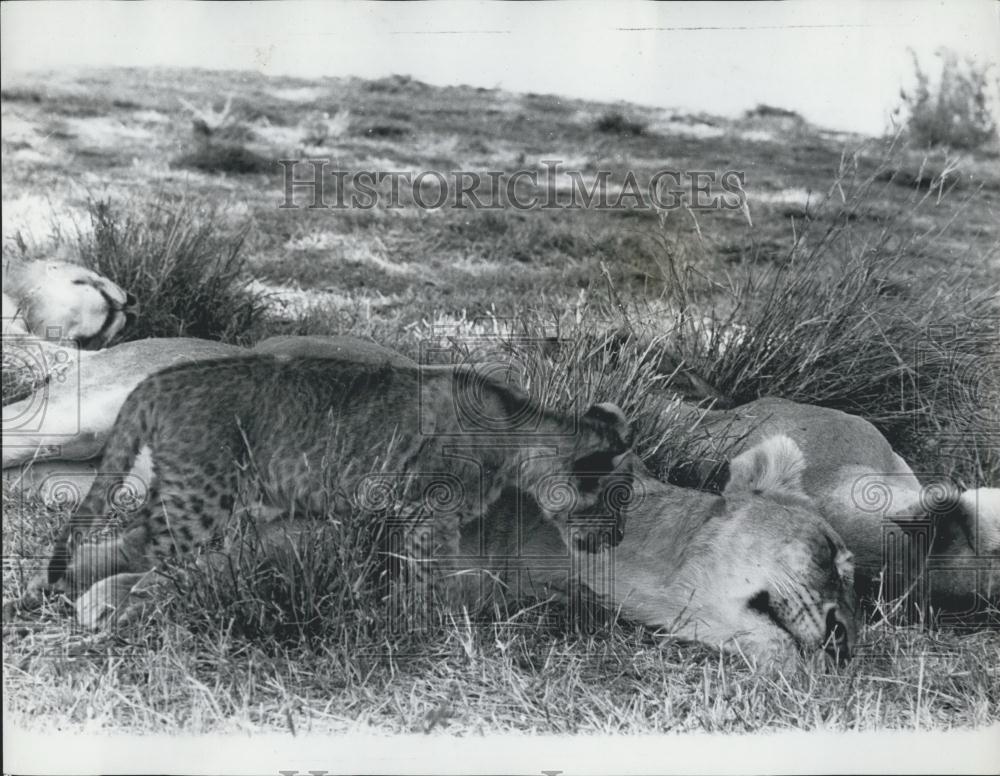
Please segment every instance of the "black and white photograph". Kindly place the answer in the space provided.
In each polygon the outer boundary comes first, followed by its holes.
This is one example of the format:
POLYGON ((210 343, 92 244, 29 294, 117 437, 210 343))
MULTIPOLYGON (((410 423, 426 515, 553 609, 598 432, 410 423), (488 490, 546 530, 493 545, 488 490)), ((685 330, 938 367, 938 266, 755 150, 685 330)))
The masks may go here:
POLYGON ((9 2, 0 3, 0 157, 2 161, 3 773, 202 773, 209 774, 1000 773, 1000 4, 987 1, 562 2, 9 2))

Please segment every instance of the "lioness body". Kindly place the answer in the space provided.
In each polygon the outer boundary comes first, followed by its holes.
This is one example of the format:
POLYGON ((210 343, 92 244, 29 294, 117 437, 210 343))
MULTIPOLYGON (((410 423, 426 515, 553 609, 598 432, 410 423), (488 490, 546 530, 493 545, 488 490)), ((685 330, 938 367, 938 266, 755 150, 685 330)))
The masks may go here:
POLYGON ((803 486, 826 519, 855 554, 859 581, 864 591, 874 593, 884 570, 882 593, 890 598, 911 591, 936 605, 954 609, 974 605, 970 598, 974 594, 994 599, 1000 596, 1000 490, 982 487, 961 493, 953 483, 925 477, 926 487, 871 422, 837 410, 768 397, 728 410, 707 412, 686 408, 687 421, 706 431, 706 449, 718 439, 737 439, 732 453, 738 454, 775 434, 785 434, 795 441, 804 455, 803 486), (922 550, 931 556, 914 569, 907 553, 921 551, 903 540, 902 529, 932 531, 922 550))
POLYGON ((95 352, 67 353, 74 361, 60 366, 66 373, 42 388, 34 395, 3 407, 3 468, 8 469, 25 463, 50 460, 64 462, 51 468, 55 472, 67 472, 66 461, 89 462, 81 470, 93 470, 116 417, 129 394, 147 377, 170 366, 222 357, 267 353, 286 358, 305 355, 347 358, 351 361, 376 364, 393 363, 403 366, 416 366, 414 361, 372 342, 349 336, 277 336, 260 341, 252 350, 220 342, 193 338, 152 338, 129 342, 95 352))
POLYGON ((126 343, 100 351, 66 354, 74 360, 63 364, 64 373, 42 388, 34 395, 3 407, 3 469, 35 460, 85 461, 99 456, 114 420, 131 391, 150 374, 172 365, 246 353, 244 349, 223 343, 193 338, 155 338, 126 343))

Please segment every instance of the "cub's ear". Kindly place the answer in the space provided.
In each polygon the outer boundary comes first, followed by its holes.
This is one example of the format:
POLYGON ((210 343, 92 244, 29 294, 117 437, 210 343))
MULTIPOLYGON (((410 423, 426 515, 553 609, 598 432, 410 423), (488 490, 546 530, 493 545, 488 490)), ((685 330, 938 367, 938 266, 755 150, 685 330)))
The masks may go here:
POLYGON ((592 493, 597 490, 601 479, 621 467, 629 453, 633 434, 629 422, 620 408, 610 403, 592 405, 582 418, 573 455, 572 469, 582 493, 592 493))
POLYGON ((609 435, 609 442, 619 453, 629 449, 634 441, 634 432, 623 411, 614 403, 606 402, 592 405, 583 416, 585 420, 605 430, 609 435))
POLYGON ((801 479, 806 464, 802 452, 790 437, 780 434, 768 438, 731 460, 729 468, 730 476, 723 495, 738 492, 751 492, 756 494, 777 493, 800 496, 805 496, 801 479))
POLYGON ((610 403, 594 404, 583 416, 572 461, 572 474, 579 499, 575 505, 570 517, 575 535, 571 541, 580 550, 592 553, 617 545, 624 536, 626 511, 632 502, 636 485, 636 471, 641 465, 630 449, 633 435, 629 422, 619 407, 610 403))

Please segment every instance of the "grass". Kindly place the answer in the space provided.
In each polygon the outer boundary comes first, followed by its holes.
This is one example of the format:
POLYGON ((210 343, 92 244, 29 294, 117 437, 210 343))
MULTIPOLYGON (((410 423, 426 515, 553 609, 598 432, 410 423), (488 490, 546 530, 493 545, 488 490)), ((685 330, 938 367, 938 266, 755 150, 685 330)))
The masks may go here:
MULTIPOLYGON (((873 730, 947 728, 984 725, 995 718, 995 647, 986 637, 967 637, 960 647, 911 632, 872 633, 885 650, 880 659, 859 662, 839 675, 800 673, 776 679, 755 674, 702 648, 652 644, 641 632, 618 630, 612 636, 590 637, 539 632, 502 624, 483 630, 457 620, 434 647, 414 657, 383 655, 367 658, 344 654, 337 646, 272 650, 228 639, 225 632, 192 637, 182 632, 172 633, 168 644, 140 638, 107 651, 105 644, 78 644, 70 654, 29 661, 8 680, 19 690, 7 709, 19 718, 30 713, 38 726, 48 716, 76 726, 132 732, 193 732, 273 729, 291 732, 342 731, 360 725, 388 733, 441 731, 456 734, 520 732, 552 733, 709 732, 740 733, 797 729, 873 730), (88 696, 87 705, 73 702, 81 694, 88 696), (49 686, 62 676, 57 694, 49 686)), ((73 634, 55 632, 65 643, 74 644, 73 634)))
POLYGON ((136 325, 122 333, 125 340, 170 336, 185 336, 246 343, 263 323, 265 307, 262 297, 247 287, 246 260, 242 253, 248 225, 227 228, 219 222, 225 216, 210 204, 164 199, 145 202, 142 207, 118 207, 108 200, 87 202, 92 229, 79 235, 78 248, 81 262, 135 294, 142 302, 143 311, 136 325))
POLYGON ((47 611, 16 639, 8 634, 8 714, 43 730, 56 720, 63 725, 131 732, 191 732, 275 729, 296 733, 342 731, 364 726, 384 732, 481 732, 614 733, 671 731, 744 732, 814 729, 863 730, 946 728, 983 725, 994 720, 998 694, 995 633, 925 633, 913 628, 869 623, 861 633, 861 654, 842 670, 814 662, 778 676, 754 672, 738 657, 722 656, 707 647, 660 640, 626 622, 579 631, 558 605, 535 605, 488 618, 440 609, 417 630, 399 628, 378 591, 385 565, 370 549, 378 542, 369 522, 343 523, 297 537, 287 553, 262 557, 254 540, 209 571, 204 565, 176 572, 170 592, 142 620, 112 632, 90 637, 74 629, 61 611, 47 611))
POLYGON ((895 450, 919 472, 940 471, 972 485, 1000 481, 1000 456, 985 428, 995 428, 999 419, 989 397, 1000 397, 1000 373, 991 367, 998 321, 998 284, 975 287, 955 271, 942 269, 905 295, 897 278, 917 253, 936 250, 937 227, 916 233, 905 228, 901 212, 909 218, 933 206, 932 193, 914 187, 906 210, 884 216, 877 213, 891 156, 887 155, 869 171, 847 163, 839 171, 825 198, 820 198, 780 261, 747 263, 731 275, 723 298, 707 316, 699 314, 698 291, 706 285, 696 268, 705 261, 697 250, 684 253, 665 238, 660 242, 673 305, 684 313, 669 344, 677 358, 689 364, 730 403, 737 406, 766 395, 831 407, 867 418, 889 439, 895 450), (854 227, 860 221, 877 221, 879 229, 867 235, 854 227), (952 447, 951 457, 943 461, 941 447, 952 447))
MULTIPOLYGON (((856 411, 876 423, 913 463, 976 484, 997 484, 997 461, 981 432, 993 373, 979 367, 996 343, 982 335, 995 321, 997 160, 974 151, 959 159, 926 158, 904 146, 822 136, 796 122, 794 143, 744 133, 741 123, 710 119, 720 136, 672 136, 685 124, 666 112, 469 88, 438 89, 407 78, 311 82, 203 72, 98 71, 78 76, 69 89, 45 80, 12 86, 3 93, 5 211, 44 190, 56 212, 80 212, 83 225, 71 246, 84 261, 137 294, 144 311, 130 337, 197 335, 246 343, 274 333, 339 333, 369 337, 415 357, 428 346, 511 358, 531 390, 559 408, 616 400, 635 421, 639 455, 664 472, 693 439, 674 421, 675 389, 697 399, 703 382, 733 403, 772 394, 856 411), (244 122, 257 134, 282 126, 330 147, 341 169, 515 169, 558 156, 580 170, 633 170, 640 179, 662 164, 665 144, 679 170, 748 167, 746 211, 481 211, 453 209, 281 210, 282 182, 273 169, 252 178, 167 165, 190 142, 191 124, 177 98, 204 105, 236 84, 244 122), (147 137, 113 137, 116 155, 130 162, 109 168, 78 152, 92 116, 151 127, 147 137), (102 195, 80 194, 67 180, 92 180, 102 195), (49 134, 63 116, 74 117, 73 131, 49 134), (324 114, 336 125, 309 128, 324 114)), ((940 729, 996 723, 1000 689, 998 633, 869 619, 861 631, 862 652, 843 670, 809 662, 783 678, 763 674, 708 648, 659 639, 627 622, 585 628, 558 605, 517 602, 495 610, 441 609, 422 631, 392 630, 375 521, 360 520, 319 529, 277 560, 247 550, 229 567, 179 569, 173 593, 134 627, 98 636, 81 635, 56 608, 4 633, 5 708, 19 725, 142 732, 288 731, 603 732, 940 729)), ((4 598, 14 595, 63 516, 4 487, 4 598)), ((761 120, 793 119, 769 106, 754 114, 761 120)), ((283 159, 290 149, 276 145, 265 154, 258 142, 253 153, 283 159)))

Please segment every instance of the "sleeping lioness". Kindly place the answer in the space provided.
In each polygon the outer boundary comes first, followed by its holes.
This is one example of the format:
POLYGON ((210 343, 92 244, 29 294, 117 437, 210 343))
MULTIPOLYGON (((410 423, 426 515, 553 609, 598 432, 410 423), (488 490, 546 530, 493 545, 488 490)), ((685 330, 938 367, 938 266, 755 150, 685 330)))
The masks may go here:
POLYGON ((732 477, 721 497, 657 482, 629 449, 629 424, 615 405, 597 404, 578 417, 548 410, 522 392, 470 368, 408 366, 400 363, 364 363, 353 359, 251 355, 170 367, 144 380, 127 398, 109 435, 98 478, 62 533, 45 576, 34 583, 24 606, 53 587, 75 598, 80 620, 95 626, 128 612, 133 586, 147 593, 168 561, 212 541, 236 510, 249 502, 263 529, 289 530, 304 515, 357 515, 374 482, 395 519, 408 524, 429 559, 422 572, 448 580, 464 569, 488 569, 502 576, 523 571, 543 585, 570 595, 581 584, 627 617, 676 636, 739 650, 762 662, 824 647, 846 659, 855 634, 851 555, 801 489, 802 456, 792 440, 780 435, 766 440, 731 462, 732 477), (91 538, 108 523, 121 487, 134 483, 139 505, 121 520, 115 539, 91 538), (598 560, 608 571, 599 585, 588 571, 598 560))
MULTIPOLYGON (((705 453, 720 439, 735 439, 735 454, 775 434, 785 434, 795 441, 804 454, 803 485, 822 514, 855 554, 860 592, 892 598, 907 594, 921 606, 929 604, 955 612, 975 610, 985 599, 995 602, 1000 596, 1000 488, 983 487, 962 491, 951 481, 925 476, 923 484, 880 432, 869 421, 840 411, 776 398, 763 398, 730 410, 706 411, 682 406, 682 422, 702 428, 705 453)), ((716 486, 726 481, 725 469, 706 459, 697 461, 693 471, 674 471, 670 479, 692 485, 701 478, 716 486)))

